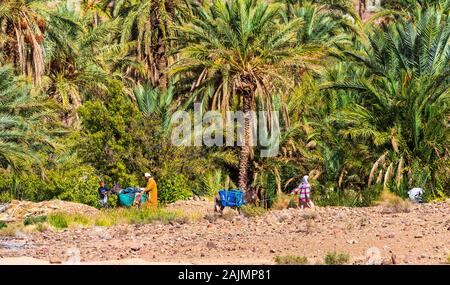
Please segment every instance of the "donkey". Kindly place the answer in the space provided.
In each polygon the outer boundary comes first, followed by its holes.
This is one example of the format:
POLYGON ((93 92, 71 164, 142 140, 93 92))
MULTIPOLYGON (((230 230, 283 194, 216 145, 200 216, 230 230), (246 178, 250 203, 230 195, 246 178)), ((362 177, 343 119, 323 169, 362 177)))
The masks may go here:
MULTIPOLYGON (((249 190, 244 192, 244 204, 250 203, 254 203, 256 201, 257 197, 256 193, 252 190, 249 190)), ((222 214, 225 207, 223 206, 219 193, 217 193, 214 199, 214 211, 219 213, 222 214)), ((235 207, 237 206, 231 208, 237 209, 238 213, 241 214, 241 211, 240 207, 235 207)))

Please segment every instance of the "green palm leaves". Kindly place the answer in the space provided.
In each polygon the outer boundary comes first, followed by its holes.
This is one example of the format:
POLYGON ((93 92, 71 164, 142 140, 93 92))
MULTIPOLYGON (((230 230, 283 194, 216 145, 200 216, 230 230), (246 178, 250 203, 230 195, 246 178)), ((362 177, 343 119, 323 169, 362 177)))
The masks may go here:
POLYGON ((169 83, 166 74, 166 69, 170 61, 169 56, 171 45, 170 39, 174 36, 173 26, 178 12, 182 10, 182 3, 185 1, 173 0, 150 0, 140 1, 136 0, 116 1, 112 2, 108 0, 102 2, 112 18, 120 19, 122 24, 121 28, 120 39, 120 43, 127 43, 131 41, 135 42, 135 47, 131 53, 140 64, 142 68, 135 68, 134 72, 139 81, 143 81, 150 80, 153 86, 157 86, 164 89, 169 83))
POLYGON ((252 95, 262 96, 260 102, 266 102, 268 97, 268 91, 282 87, 293 87, 292 77, 288 76, 289 68, 312 67, 318 58, 317 48, 297 45, 296 36, 297 30, 300 26, 300 20, 296 19, 286 24, 277 21, 281 6, 260 1, 242 0, 234 1, 213 1, 212 5, 196 7, 194 18, 189 22, 178 27, 179 40, 182 45, 179 54, 180 58, 171 68, 171 74, 184 74, 192 78, 191 90, 213 88, 206 96, 213 109, 228 110, 232 96, 248 88, 252 89, 252 95))
MULTIPOLYGON (((230 110, 233 101, 238 103, 245 113, 255 109, 257 99, 264 110, 272 110, 271 93, 278 90, 288 90, 294 86, 294 77, 303 71, 312 67, 321 57, 320 49, 315 46, 301 45, 297 42, 297 31, 301 24, 300 19, 295 19, 286 23, 279 21, 282 4, 269 4, 263 1, 249 0, 242 0, 222 1, 216 0, 209 5, 197 6, 190 21, 177 27, 178 40, 181 45, 179 53, 179 59, 171 68, 171 74, 178 74, 190 78, 191 87, 194 97, 200 100, 213 109, 230 110)), ((249 146, 244 143, 241 153, 239 188, 247 190, 247 177, 248 161, 251 151, 249 146)), ((249 123, 248 119, 244 125, 244 133, 248 136, 249 123)), ((248 143, 249 137, 244 140, 248 143)))
POLYGON ((175 84, 170 84, 168 88, 164 90, 160 90, 159 88, 153 88, 150 83, 143 85, 139 84, 134 88, 133 92, 138 106, 143 115, 148 119, 153 119, 157 118, 161 120, 164 132, 168 133, 171 117, 177 106, 174 96, 175 84))
POLYGON ((370 41, 360 54, 350 50, 346 53, 357 62, 361 63, 365 71, 357 78, 340 83, 333 83, 333 87, 357 90, 360 96, 354 104, 336 115, 336 120, 346 126, 341 133, 354 139, 366 141, 380 156, 372 168, 369 180, 379 171, 383 160, 384 170, 378 176, 382 177, 385 189, 389 184, 389 180, 395 177, 394 172, 395 168, 397 186, 407 177, 410 183, 415 183, 414 174, 411 168, 414 165, 424 165, 424 170, 428 167, 432 178, 429 182, 432 189, 441 188, 446 182, 441 173, 449 172, 449 153, 450 137, 448 129, 448 120, 450 112, 449 100, 450 66, 450 23, 447 15, 435 7, 430 8, 417 10, 410 20, 398 19, 396 23, 373 29, 370 41))
POLYGON ((25 85, 14 78, 11 67, 0 67, 0 163, 3 168, 12 167, 13 170, 18 171, 19 162, 36 159, 36 151, 55 146, 52 140, 52 130, 48 129, 43 123, 44 121, 51 122, 53 116, 49 109, 48 102, 37 96, 30 93, 30 86, 25 85))

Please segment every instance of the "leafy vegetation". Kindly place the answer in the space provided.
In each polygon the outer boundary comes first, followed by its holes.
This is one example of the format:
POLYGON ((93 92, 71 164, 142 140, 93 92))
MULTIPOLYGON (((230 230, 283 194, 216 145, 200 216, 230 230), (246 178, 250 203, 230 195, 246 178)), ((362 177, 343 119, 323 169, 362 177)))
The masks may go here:
POLYGON ((23 222, 24 226, 36 224, 43 223, 47 221, 47 216, 32 216, 25 218, 23 222))
MULTIPOLYGON (((256 193, 256 207, 249 209, 249 213, 259 213, 260 208, 286 208, 291 203, 288 194, 299 182, 303 175, 310 175, 315 205, 369 206, 383 199, 390 211, 402 212, 409 208, 403 201, 411 187, 423 187, 426 201, 442 200, 449 196, 450 146, 450 41, 449 0, 382 1, 382 10, 368 21, 363 16, 364 4, 356 11, 353 0, 247 0, 181 1, 169 0, 147 1, 80 1, 80 8, 62 1, 4 0, 0 6, 0 201, 23 199, 38 201, 56 198, 99 206, 97 194, 98 182, 103 179, 110 188, 117 182, 123 187, 144 187, 143 172, 151 172, 158 184, 160 203, 165 204, 194 195, 213 197, 220 189, 238 188, 256 193), (195 103, 200 103, 202 111, 270 111, 268 118, 278 114, 280 132, 278 154, 271 157, 261 156, 262 145, 250 146, 251 121, 248 115, 243 123, 244 143, 239 146, 176 146, 171 143, 171 116, 179 110, 193 114, 195 103), (386 192, 398 198, 388 200, 386 192)), ((49 218, 56 227, 70 226, 70 221, 57 215, 49 218)), ((110 218, 104 218, 92 223, 105 224, 115 223, 110 218)), ((137 221, 152 220, 150 215, 132 218, 137 221)))
POLYGON ((308 258, 304 256, 295 256, 290 255, 286 256, 276 256, 275 259, 275 263, 279 265, 304 265, 308 264, 308 258))
POLYGON ((240 209, 242 214, 247 217, 254 217, 263 215, 266 211, 263 207, 256 207, 252 205, 245 205, 240 209))
POLYGON ((328 252, 324 258, 324 263, 327 265, 342 265, 348 263, 350 259, 350 255, 346 253, 328 252))
POLYGON ((193 215, 190 216, 178 211, 172 211, 164 209, 145 208, 139 209, 129 209, 123 208, 106 210, 94 216, 90 216, 82 214, 71 214, 60 212, 52 213, 46 216, 32 217, 25 219, 22 226, 35 226, 34 230, 41 231, 51 227, 58 230, 73 227, 105 226, 110 226, 120 224, 144 224, 158 222, 166 224, 173 222, 183 224, 201 218, 193 215))
POLYGON ((187 179, 182 175, 173 174, 169 176, 162 179, 159 185, 158 193, 159 197, 158 200, 163 204, 173 203, 178 200, 184 200, 192 196, 192 192, 190 191, 190 187, 187 179))

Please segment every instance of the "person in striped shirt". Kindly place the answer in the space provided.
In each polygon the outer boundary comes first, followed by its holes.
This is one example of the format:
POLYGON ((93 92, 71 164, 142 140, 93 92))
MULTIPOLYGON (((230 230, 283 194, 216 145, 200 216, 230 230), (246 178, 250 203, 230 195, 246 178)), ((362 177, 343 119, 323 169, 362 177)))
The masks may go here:
POLYGON ((301 183, 299 185, 295 190, 294 188, 293 194, 298 194, 299 196, 299 202, 298 207, 302 209, 306 207, 308 208, 312 208, 314 206, 311 200, 310 195, 311 187, 308 181, 309 176, 305 175, 302 179, 301 183))

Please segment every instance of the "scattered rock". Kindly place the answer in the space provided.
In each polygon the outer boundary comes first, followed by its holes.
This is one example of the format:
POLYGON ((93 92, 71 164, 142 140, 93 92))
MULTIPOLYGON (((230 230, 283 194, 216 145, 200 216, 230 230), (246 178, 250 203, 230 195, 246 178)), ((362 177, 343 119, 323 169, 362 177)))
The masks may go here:
POLYGON ((420 256, 420 258, 426 259, 424 258, 429 258, 429 255, 425 253, 422 253, 420 256))
POLYGON ((52 264, 62 264, 63 260, 59 257, 55 256, 51 256, 49 259, 49 263, 52 264))
POLYGON ((130 246, 130 249, 133 251, 139 251, 141 247, 139 244, 134 244, 130 246))
POLYGON ((27 236, 24 232, 20 231, 16 231, 15 233, 15 237, 19 239, 23 239, 27 237, 27 236))
POLYGON ((391 257, 391 261, 393 265, 394 265, 398 264, 397 260, 396 255, 392 254, 391 257))
POLYGON ((75 247, 67 249, 66 254, 67 259, 65 263, 66 264, 75 265, 80 264, 81 259, 80 256, 80 251, 78 248, 75 247))
POLYGON ((217 244, 213 242, 209 241, 207 243, 207 248, 212 249, 217 249, 217 244))
POLYGON ((404 263, 409 264, 414 263, 415 259, 414 256, 408 255, 406 256, 405 256, 403 260, 404 260, 404 263))
POLYGON ((354 239, 350 239, 352 240, 347 241, 347 243, 352 244, 356 244, 358 241, 354 239))
POLYGON ((99 213, 99 210, 93 207, 84 204, 57 200, 45 201, 36 203, 28 201, 22 201, 14 200, 6 206, 8 207, 3 207, 3 211, 0 211, 0 221, 5 221, 10 222, 15 221, 19 221, 31 216, 38 216, 47 215, 53 212, 63 212, 71 214, 83 214, 91 216, 99 213))
POLYGON ((367 260, 366 264, 369 265, 381 265, 383 261, 382 259, 380 250, 376 247, 372 247, 366 250, 366 260, 367 260))

